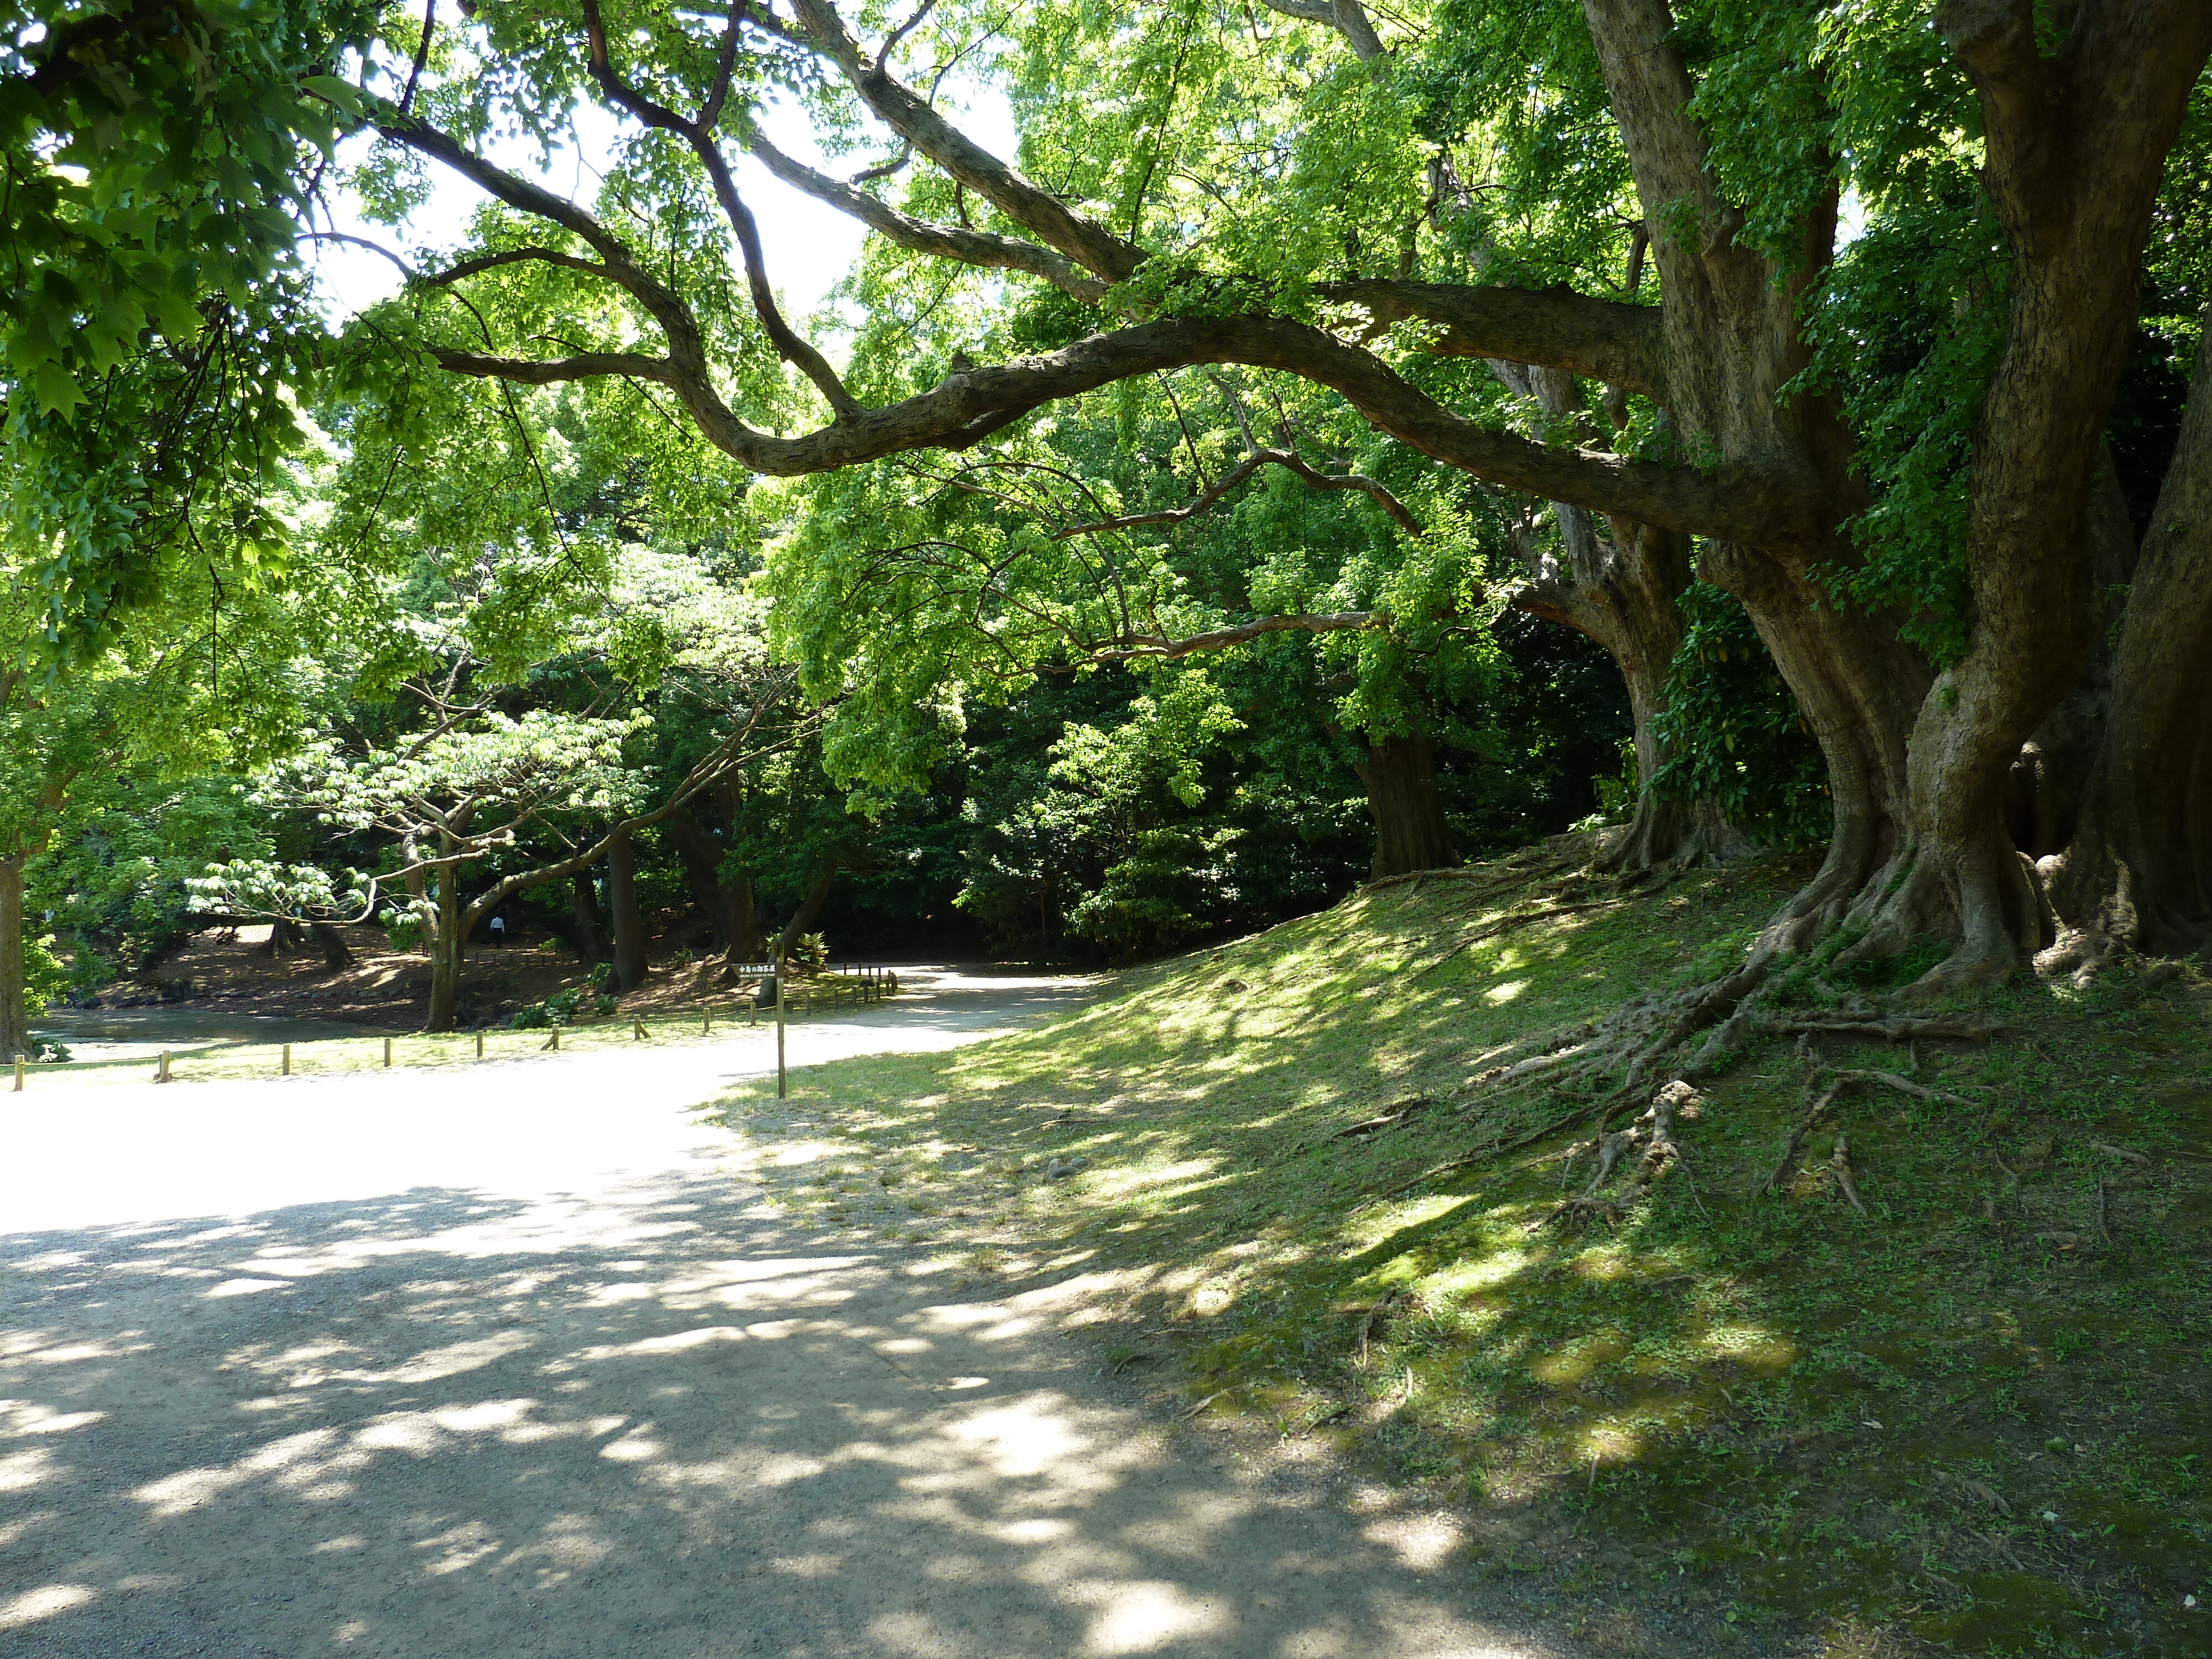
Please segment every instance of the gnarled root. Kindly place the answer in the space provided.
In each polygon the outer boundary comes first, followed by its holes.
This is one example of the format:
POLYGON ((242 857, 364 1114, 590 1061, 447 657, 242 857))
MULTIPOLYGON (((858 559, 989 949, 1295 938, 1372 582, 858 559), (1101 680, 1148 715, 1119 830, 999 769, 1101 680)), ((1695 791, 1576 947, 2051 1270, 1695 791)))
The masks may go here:
POLYGON ((1536 1231, 1553 1225, 1569 1230, 1598 1219, 1614 1224, 1645 1200, 1658 1182, 1681 1158, 1680 1148, 1673 1136, 1675 1116, 1700 1098, 1688 1083, 1678 1079, 1659 1089, 1650 1108, 1627 1128, 1599 1137, 1595 1144, 1597 1168, 1582 1193, 1560 1203, 1531 1229, 1536 1231), (1625 1156, 1640 1146, 1643 1151, 1626 1181, 1613 1194, 1601 1191, 1625 1156))

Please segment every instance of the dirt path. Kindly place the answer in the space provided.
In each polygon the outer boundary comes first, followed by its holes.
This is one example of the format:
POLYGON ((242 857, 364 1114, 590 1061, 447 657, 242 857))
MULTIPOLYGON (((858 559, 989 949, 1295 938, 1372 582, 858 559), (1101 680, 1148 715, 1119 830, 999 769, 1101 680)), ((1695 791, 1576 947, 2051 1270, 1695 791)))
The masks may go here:
MULTIPOLYGON (((1531 1655, 1562 1651, 1475 1617, 1444 1526, 1284 1468, 1235 1466, 1141 1410, 1050 1324, 1051 1294, 979 1301, 919 1254, 886 1249, 828 1255, 739 1175, 743 1147, 688 1111, 770 1054, 753 1033, 728 1043, 360 1078, 100 1090, 0 1118, 0 1656, 382 1655, 395 1659, 627 1656, 1531 1655)), ((793 1032, 793 1060, 959 1042, 1082 994, 1061 985, 949 981, 914 1000, 793 1032)))

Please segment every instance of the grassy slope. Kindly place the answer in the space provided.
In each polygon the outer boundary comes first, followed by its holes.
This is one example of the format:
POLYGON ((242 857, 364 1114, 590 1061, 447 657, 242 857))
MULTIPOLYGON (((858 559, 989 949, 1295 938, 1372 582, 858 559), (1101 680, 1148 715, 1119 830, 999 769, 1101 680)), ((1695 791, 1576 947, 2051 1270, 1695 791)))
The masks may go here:
POLYGON ((1454 946, 1525 904, 1535 884, 1437 880, 1376 892, 1250 939, 1127 975, 1109 999, 1048 1026, 949 1054, 848 1061, 799 1074, 790 1103, 740 1094, 729 1113, 759 1136, 788 1135, 784 1201, 830 1224, 957 1244, 977 1274, 1097 1273, 1115 1364, 1160 1364, 1183 1398, 1247 1431, 1320 1435, 1462 1507, 1474 1528, 1477 1571, 1533 1575, 1547 1606, 1577 1606, 1595 1645, 1628 1650, 1906 1650, 1930 1644, 1978 1652, 2207 1652, 2212 1587, 2203 1343, 2211 1323, 2211 994, 2199 979, 2112 975, 2087 994, 2027 987, 1989 1004, 2009 1029, 1991 1045, 1922 1043, 1920 1079, 1974 1097, 1972 1110, 1860 1088, 1840 1101, 1868 1218, 1842 1203, 1818 1140, 1778 1196, 1761 1195, 1818 1063, 1905 1067, 1906 1055, 1854 1037, 1804 1056, 1775 1039, 1705 1091, 1679 1170, 1617 1231, 1531 1231, 1555 1200, 1567 1131, 1423 1183, 1423 1171, 1571 1112, 1575 1097, 1537 1091, 1501 1107, 1455 1097, 1489 1052, 1523 1034, 1607 1012, 1630 994, 1724 969, 1802 870, 1753 865, 1454 946), (1334 1133, 1417 1092, 1436 1099, 1404 1127, 1346 1140, 1334 1133), (1089 1160, 1073 1179, 1041 1179, 1051 1158, 1089 1160))

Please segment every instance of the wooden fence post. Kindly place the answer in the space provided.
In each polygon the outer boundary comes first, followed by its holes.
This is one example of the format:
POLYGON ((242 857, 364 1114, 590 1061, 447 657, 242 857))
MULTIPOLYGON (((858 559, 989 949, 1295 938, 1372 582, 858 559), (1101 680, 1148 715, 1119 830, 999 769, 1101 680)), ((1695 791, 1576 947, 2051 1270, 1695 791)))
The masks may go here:
POLYGON ((165 1084, 172 1081, 170 1066, 171 1061, 171 1052, 164 1050, 160 1053, 156 1082, 165 1084))
POLYGON ((21 1092, 25 1088, 25 1056, 18 1051, 14 1057, 14 1091, 21 1092))
POLYGON ((392 1039, 387 1036, 383 1039, 382 1052, 382 1064, 385 1068, 390 1068, 392 1064, 392 1039))
POLYGON ((475 1059, 481 1060, 483 1055, 484 1038, 483 1030, 479 1029, 475 1034, 475 1059))
POLYGON ((282 1046, 282 1054, 280 1075, 289 1077, 292 1071, 292 1045, 288 1042, 282 1046))

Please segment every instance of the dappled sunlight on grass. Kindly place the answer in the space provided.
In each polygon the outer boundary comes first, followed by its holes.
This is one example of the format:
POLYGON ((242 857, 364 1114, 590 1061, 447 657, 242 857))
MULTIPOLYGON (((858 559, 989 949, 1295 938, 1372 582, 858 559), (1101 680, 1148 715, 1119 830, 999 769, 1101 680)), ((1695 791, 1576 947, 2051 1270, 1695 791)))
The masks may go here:
POLYGON ((1847 1038, 1812 1052, 1835 1066, 1893 1066, 1989 1103, 1972 1112, 1874 1090, 1850 1096, 1843 1115, 1870 1215, 1842 1204, 1821 1142, 1769 1196, 1761 1190, 1805 1097, 1803 1066, 1779 1044, 1753 1054, 1686 1120, 1683 1167, 1615 1231, 1541 1228, 1564 1192, 1559 1151, 1595 1120, 1599 1096, 1555 1086, 1470 1097, 1467 1082, 1527 1040, 1600 1018, 1626 998, 1727 973, 1803 867, 1767 861, 1555 918, 1512 872, 1402 884, 1249 939, 1133 971, 1080 1015, 954 1056, 851 1062, 807 1074, 787 1107, 740 1094, 729 1114, 770 1146, 836 1127, 864 1170, 925 1156, 941 1173, 934 1212, 916 1219, 896 1187, 858 1205, 802 1180, 780 1201, 838 1225, 953 1232, 1003 1252, 1002 1273, 1031 1273, 1076 1245, 1112 1351, 1175 1362, 1175 1396, 1244 1429, 1358 1452, 1431 1497, 1524 1517, 1498 1558, 1522 1564, 1533 1536, 1573 1554, 1592 1526, 1626 1559, 1717 1608, 1746 1595, 1805 1616, 1956 1604, 1966 1581, 1999 1570, 2116 1608, 2114 1628, 2164 1628, 2212 1555, 2212 1517, 2191 1450, 2212 1432, 2179 1334, 2212 1316, 2207 1194, 2186 1160, 2155 1164, 2124 1148, 2197 1145, 2212 1127, 2208 993, 2195 984, 2169 1008, 2115 981, 2097 993, 2002 990, 1991 1006, 2022 1024, 2071 1020, 2048 1036, 1876 1057, 1847 1038), (2051 1424, 2137 1506, 2109 1534, 2026 1523, 2050 1506, 2051 1424), (2106 1249, 2094 1231, 2125 1180, 2140 1190, 2106 1249))

